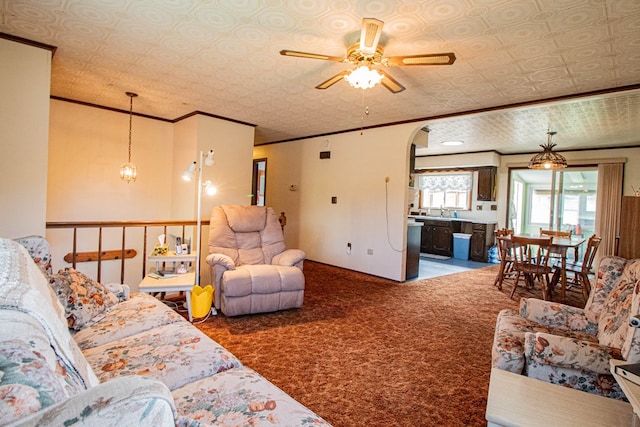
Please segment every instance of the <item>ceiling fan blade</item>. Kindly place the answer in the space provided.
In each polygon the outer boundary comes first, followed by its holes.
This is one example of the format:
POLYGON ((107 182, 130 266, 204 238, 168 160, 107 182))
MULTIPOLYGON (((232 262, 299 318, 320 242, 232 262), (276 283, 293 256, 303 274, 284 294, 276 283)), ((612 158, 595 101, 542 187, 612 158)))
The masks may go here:
POLYGON ((327 60, 339 62, 343 62, 344 58, 337 57, 325 55, 311 53, 286 50, 281 50, 280 53, 281 55, 295 57, 314 59, 327 60))
POLYGON ((390 75, 380 69, 376 70, 384 76, 380 82, 384 86, 393 93, 398 93, 404 91, 405 87, 403 86, 390 76, 390 75))
POLYGON ((326 89, 336 83, 340 81, 343 77, 349 73, 349 70, 344 70, 322 83, 317 86, 316 85, 316 89, 326 89))
POLYGON ((372 55, 376 53, 376 49, 381 35, 384 22, 373 18, 363 18, 360 39, 360 51, 367 55, 372 55))
POLYGON ((450 65, 455 62, 456 58, 454 53, 441 53, 437 54, 428 54, 404 56, 387 57, 387 64, 390 66, 405 66, 428 65, 450 65))

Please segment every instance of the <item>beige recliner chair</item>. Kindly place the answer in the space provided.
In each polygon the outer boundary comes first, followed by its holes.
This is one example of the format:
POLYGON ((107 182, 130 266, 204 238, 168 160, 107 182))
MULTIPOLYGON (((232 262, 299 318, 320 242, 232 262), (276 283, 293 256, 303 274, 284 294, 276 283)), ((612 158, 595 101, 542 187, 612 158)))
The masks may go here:
POLYGON ((302 269, 306 254, 300 249, 285 249, 283 233, 279 222, 272 208, 268 207, 232 205, 224 205, 213 208, 210 220, 209 253, 206 259, 211 268, 211 277, 215 282, 215 307, 228 316, 277 311, 302 307, 305 281, 302 269))

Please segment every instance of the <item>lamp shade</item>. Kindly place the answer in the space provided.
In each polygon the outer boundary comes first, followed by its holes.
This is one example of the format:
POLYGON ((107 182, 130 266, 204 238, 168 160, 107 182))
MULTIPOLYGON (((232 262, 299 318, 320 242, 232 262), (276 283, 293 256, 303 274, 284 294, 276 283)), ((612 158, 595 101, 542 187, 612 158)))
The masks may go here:
POLYGON ((365 65, 362 65, 357 68, 344 77, 352 87, 365 89, 372 88, 382 80, 383 75, 379 73, 375 69, 371 69, 365 65))
POLYGON ((137 175, 137 171, 136 166, 132 163, 128 162, 128 163, 123 164, 120 169, 120 174, 121 180, 128 183, 133 182, 135 182, 137 175))
POLYGON ((189 167, 188 169, 183 172, 182 176, 185 181, 190 181, 194 179, 195 178, 196 162, 194 161, 189 167))
POLYGON ((204 190, 207 195, 214 195, 217 193, 217 189, 210 180, 207 180, 204 184, 204 190))
POLYGON ((553 151, 553 147, 557 145, 551 142, 552 136, 556 134, 556 132, 547 132, 548 136, 548 140, 546 144, 541 144, 540 146, 544 151, 533 156, 530 161, 528 167, 531 169, 559 169, 567 167, 567 161, 563 156, 553 151))
POLYGON ((210 150, 207 155, 204 162, 206 166, 213 166, 215 162, 214 159, 214 151, 212 150, 210 150))

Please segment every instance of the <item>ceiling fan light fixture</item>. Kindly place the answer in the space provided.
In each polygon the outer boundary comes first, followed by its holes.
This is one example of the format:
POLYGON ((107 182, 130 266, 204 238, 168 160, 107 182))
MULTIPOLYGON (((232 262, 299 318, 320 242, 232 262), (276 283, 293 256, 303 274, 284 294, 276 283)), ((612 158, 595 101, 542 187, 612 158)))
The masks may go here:
POLYGON ((552 150, 552 148, 557 145, 551 142, 552 136, 556 134, 556 132, 547 131, 548 139, 547 144, 541 144, 543 151, 533 156, 529 163, 528 167, 531 169, 559 169, 567 167, 567 163, 566 158, 552 150))
POLYGON ((350 85, 355 88, 359 88, 366 89, 373 88, 376 84, 380 83, 384 76, 374 69, 370 69, 367 65, 361 65, 353 70, 348 74, 344 77, 350 85))

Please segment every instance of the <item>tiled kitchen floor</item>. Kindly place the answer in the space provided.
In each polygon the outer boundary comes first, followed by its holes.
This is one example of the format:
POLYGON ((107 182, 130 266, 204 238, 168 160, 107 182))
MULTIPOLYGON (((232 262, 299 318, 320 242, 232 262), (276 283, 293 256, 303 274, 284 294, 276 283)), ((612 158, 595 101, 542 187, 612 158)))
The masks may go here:
POLYGON ((453 258, 445 259, 438 259, 421 256, 419 270, 419 276, 415 279, 411 280, 419 280, 456 273, 489 266, 494 265, 494 264, 463 260, 453 258))

